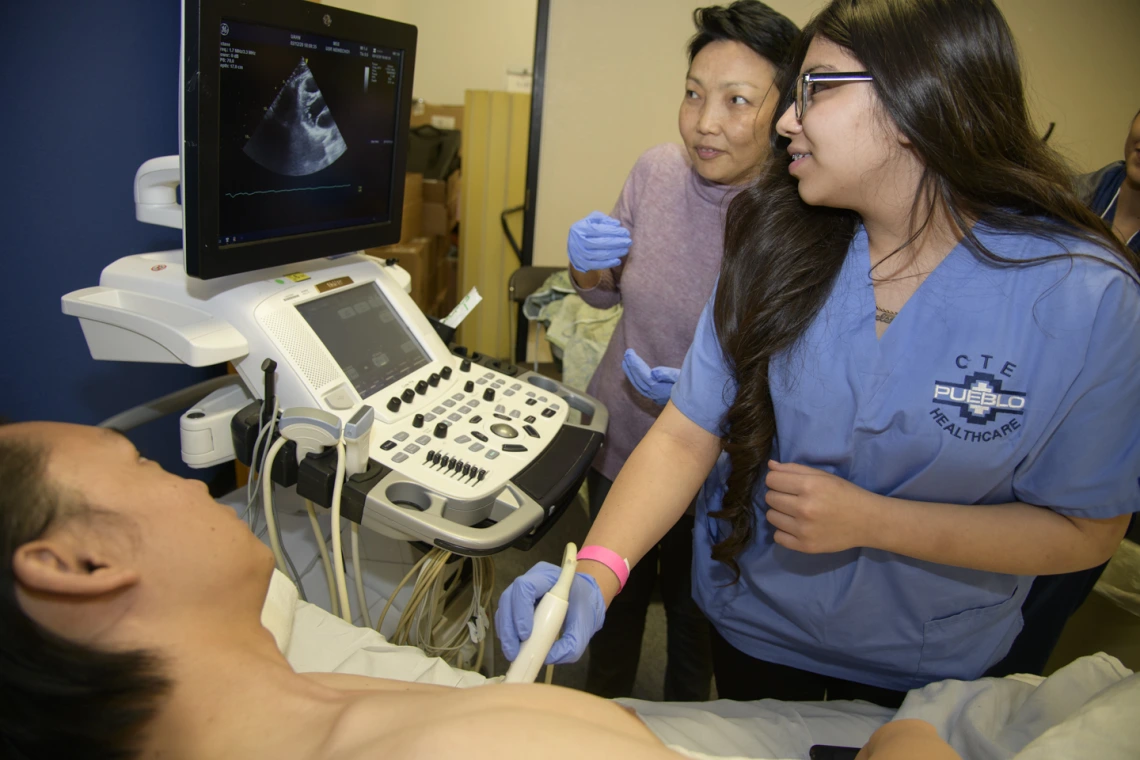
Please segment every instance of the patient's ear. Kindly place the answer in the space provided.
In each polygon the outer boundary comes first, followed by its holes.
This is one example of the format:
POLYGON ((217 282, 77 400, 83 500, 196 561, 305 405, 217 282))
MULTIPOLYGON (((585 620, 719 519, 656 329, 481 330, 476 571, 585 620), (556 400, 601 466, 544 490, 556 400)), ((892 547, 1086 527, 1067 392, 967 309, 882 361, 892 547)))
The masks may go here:
POLYGON ((17 581, 30 592, 85 597, 94 597, 125 589, 137 583, 139 579, 138 573, 123 564, 118 556, 95 547, 79 544, 75 537, 65 532, 20 545, 13 556, 12 565, 17 581))

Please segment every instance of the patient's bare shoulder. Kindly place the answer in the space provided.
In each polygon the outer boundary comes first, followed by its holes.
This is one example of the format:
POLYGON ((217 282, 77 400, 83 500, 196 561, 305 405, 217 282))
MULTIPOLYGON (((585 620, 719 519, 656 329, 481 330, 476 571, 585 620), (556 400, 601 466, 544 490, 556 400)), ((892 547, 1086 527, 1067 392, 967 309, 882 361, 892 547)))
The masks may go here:
POLYGON ((313 672, 297 674, 303 677, 324 686, 344 691, 391 692, 441 692, 452 691, 454 687, 431 684, 425 684, 359 675, 332 673, 313 672))
POLYGON ((580 758, 583 752, 598 752, 605 756, 653 760, 679 757, 663 745, 636 716, 614 703, 568 689, 535 685, 487 686, 465 689, 390 688, 387 681, 381 688, 354 694, 330 734, 323 756, 329 760, 362 760, 376 758, 394 760, 447 757, 461 750, 465 758, 526 759, 540 756, 551 760, 580 758))

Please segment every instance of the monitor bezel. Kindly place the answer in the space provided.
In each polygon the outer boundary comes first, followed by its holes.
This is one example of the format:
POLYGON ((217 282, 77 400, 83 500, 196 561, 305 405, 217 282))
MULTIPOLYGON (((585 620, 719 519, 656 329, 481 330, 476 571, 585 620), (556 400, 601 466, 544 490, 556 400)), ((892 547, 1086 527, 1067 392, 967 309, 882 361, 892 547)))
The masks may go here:
POLYGON ((397 243, 400 237, 417 32, 414 26, 302 0, 184 0, 180 144, 184 255, 186 274, 205 280, 397 243), (220 144, 220 23, 225 19, 338 38, 405 51, 397 94, 395 147, 390 192, 390 216, 389 221, 335 230, 324 230, 219 246, 219 151, 202 151, 200 146, 220 144))

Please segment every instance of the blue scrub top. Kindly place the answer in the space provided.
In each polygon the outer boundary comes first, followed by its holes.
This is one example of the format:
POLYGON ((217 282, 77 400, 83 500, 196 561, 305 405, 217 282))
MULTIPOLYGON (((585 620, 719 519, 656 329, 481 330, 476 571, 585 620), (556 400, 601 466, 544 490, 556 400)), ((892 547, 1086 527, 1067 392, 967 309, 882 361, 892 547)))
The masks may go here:
MULTIPOLYGON (((771 388, 778 431, 772 458, 823 469, 878 494, 912 500, 965 504, 996 504, 1020 501, 1078 517, 1107 518, 1140 510, 1140 292, 1136 279, 1102 262, 1114 255, 1076 239, 1053 242, 1030 236, 995 232, 979 224, 974 232, 991 251, 1016 261, 1069 251, 1087 253, 1100 259, 1073 258, 1026 267, 994 267, 960 244, 923 282, 881 338, 877 340, 867 236, 859 229, 829 298, 795 349, 771 361, 771 388)), ((708 516, 721 506, 730 465, 723 453, 700 492, 694 539, 693 596, 723 637, 739 650, 763 660, 901 691, 946 678, 975 679, 1006 653, 1021 627, 1020 607, 1033 579, 942 565, 868 548, 812 556, 778 546, 766 521, 762 477, 755 494, 757 536, 738 558, 743 576, 735 585, 728 567, 711 559, 711 546, 728 536, 728 524, 708 516)), ((713 295, 704 310, 672 396, 673 405, 695 423, 717 436, 737 387, 721 352, 712 316, 713 295)))

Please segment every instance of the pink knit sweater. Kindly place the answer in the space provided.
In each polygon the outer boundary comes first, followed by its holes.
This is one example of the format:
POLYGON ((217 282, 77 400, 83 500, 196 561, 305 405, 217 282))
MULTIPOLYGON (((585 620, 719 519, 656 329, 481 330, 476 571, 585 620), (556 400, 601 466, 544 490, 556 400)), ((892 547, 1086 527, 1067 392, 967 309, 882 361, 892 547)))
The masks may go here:
POLYGON ((609 479, 614 479, 638 442, 642 439, 662 409, 635 391, 620 367, 625 349, 632 348, 651 366, 680 367, 691 342, 701 310, 712 292, 722 259, 725 211, 739 187, 718 185, 701 178, 692 167, 684 147, 666 143, 647 150, 632 169, 612 214, 631 232, 632 245, 621 266, 604 271, 597 287, 577 290, 589 305, 604 309, 622 302, 624 311, 587 391, 605 404, 610 412, 607 442, 593 466, 609 479))

